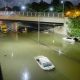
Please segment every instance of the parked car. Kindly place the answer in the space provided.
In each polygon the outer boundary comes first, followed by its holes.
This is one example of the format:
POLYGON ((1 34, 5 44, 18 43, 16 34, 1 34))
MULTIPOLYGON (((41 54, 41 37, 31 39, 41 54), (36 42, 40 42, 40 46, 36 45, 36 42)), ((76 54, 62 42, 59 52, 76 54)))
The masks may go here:
POLYGON ((43 56, 38 56, 36 57, 35 58, 35 59, 39 66, 44 70, 51 70, 55 68, 55 67, 52 63, 47 57, 43 56))
POLYGON ((74 38, 68 37, 64 37, 63 40, 67 42, 74 43, 75 42, 74 38))

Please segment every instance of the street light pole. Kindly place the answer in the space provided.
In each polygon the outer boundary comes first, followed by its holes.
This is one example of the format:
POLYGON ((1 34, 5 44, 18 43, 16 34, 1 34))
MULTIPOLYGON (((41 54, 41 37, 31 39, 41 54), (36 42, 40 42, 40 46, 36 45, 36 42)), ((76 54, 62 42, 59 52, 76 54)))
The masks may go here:
POLYGON ((61 2, 63 9, 63 18, 64 16, 64 1, 62 0, 61 2))
MULTIPOLYGON (((38 12, 38 45, 40 42, 40 12, 38 12)), ((54 10, 53 7, 50 7, 49 10, 52 11, 54 10)), ((47 9, 46 8, 46 10, 47 10, 47 9)), ((44 9, 44 11, 45 11, 45 10, 44 9)))
POLYGON ((38 45, 40 42, 40 18, 39 20, 40 16, 38 11, 38 45))
POLYGON ((64 1, 62 0, 61 3, 63 6, 63 12, 64 24, 64 31, 66 36, 67 34, 67 27, 65 17, 64 15, 65 11, 65 7, 64 9, 65 5, 64 7, 64 1))

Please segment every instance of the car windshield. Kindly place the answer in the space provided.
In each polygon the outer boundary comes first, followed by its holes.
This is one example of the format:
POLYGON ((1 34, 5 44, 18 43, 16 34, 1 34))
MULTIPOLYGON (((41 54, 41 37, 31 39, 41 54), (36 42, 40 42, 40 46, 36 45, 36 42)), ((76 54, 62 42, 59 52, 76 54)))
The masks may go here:
POLYGON ((44 65, 42 66, 47 67, 52 65, 52 64, 48 62, 42 64, 44 65))

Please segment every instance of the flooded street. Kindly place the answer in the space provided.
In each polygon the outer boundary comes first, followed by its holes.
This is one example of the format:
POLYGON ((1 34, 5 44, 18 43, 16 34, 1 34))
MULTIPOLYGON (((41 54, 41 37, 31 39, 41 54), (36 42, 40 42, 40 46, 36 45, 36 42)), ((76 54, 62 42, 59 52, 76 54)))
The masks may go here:
POLYGON ((32 32, 30 33, 16 33, 4 34, 0 34, 0 62, 2 70, 3 78, 3 80, 80 80, 80 43, 75 42, 77 43, 71 44, 66 42, 62 39, 64 36, 52 33, 44 34, 46 33, 41 32, 39 38, 40 39, 38 42, 38 37, 37 32, 32 32), (48 57, 52 62, 55 66, 55 70, 53 71, 46 71, 42 70, 36 62, 34 58, 35 57, 40 55, 42 55, 48 57), (59 49, 62 52, 60 53, 59 54, 59 49))

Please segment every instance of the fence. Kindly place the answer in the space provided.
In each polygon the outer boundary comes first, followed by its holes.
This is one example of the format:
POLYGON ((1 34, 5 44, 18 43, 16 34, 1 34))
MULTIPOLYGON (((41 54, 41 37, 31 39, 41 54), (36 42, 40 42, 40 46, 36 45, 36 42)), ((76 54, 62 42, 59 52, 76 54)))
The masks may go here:
POLYGON ((20 12, 8 11, 0 11, 0 16, 13 16, 17 15, 18 16, 25 16, 29 17, 27 16, 32 17, 37 17, 35 16, 44 17, 58 17, 63 18, 64 16, 64 14, 63 13, 51 12, 20 12))

